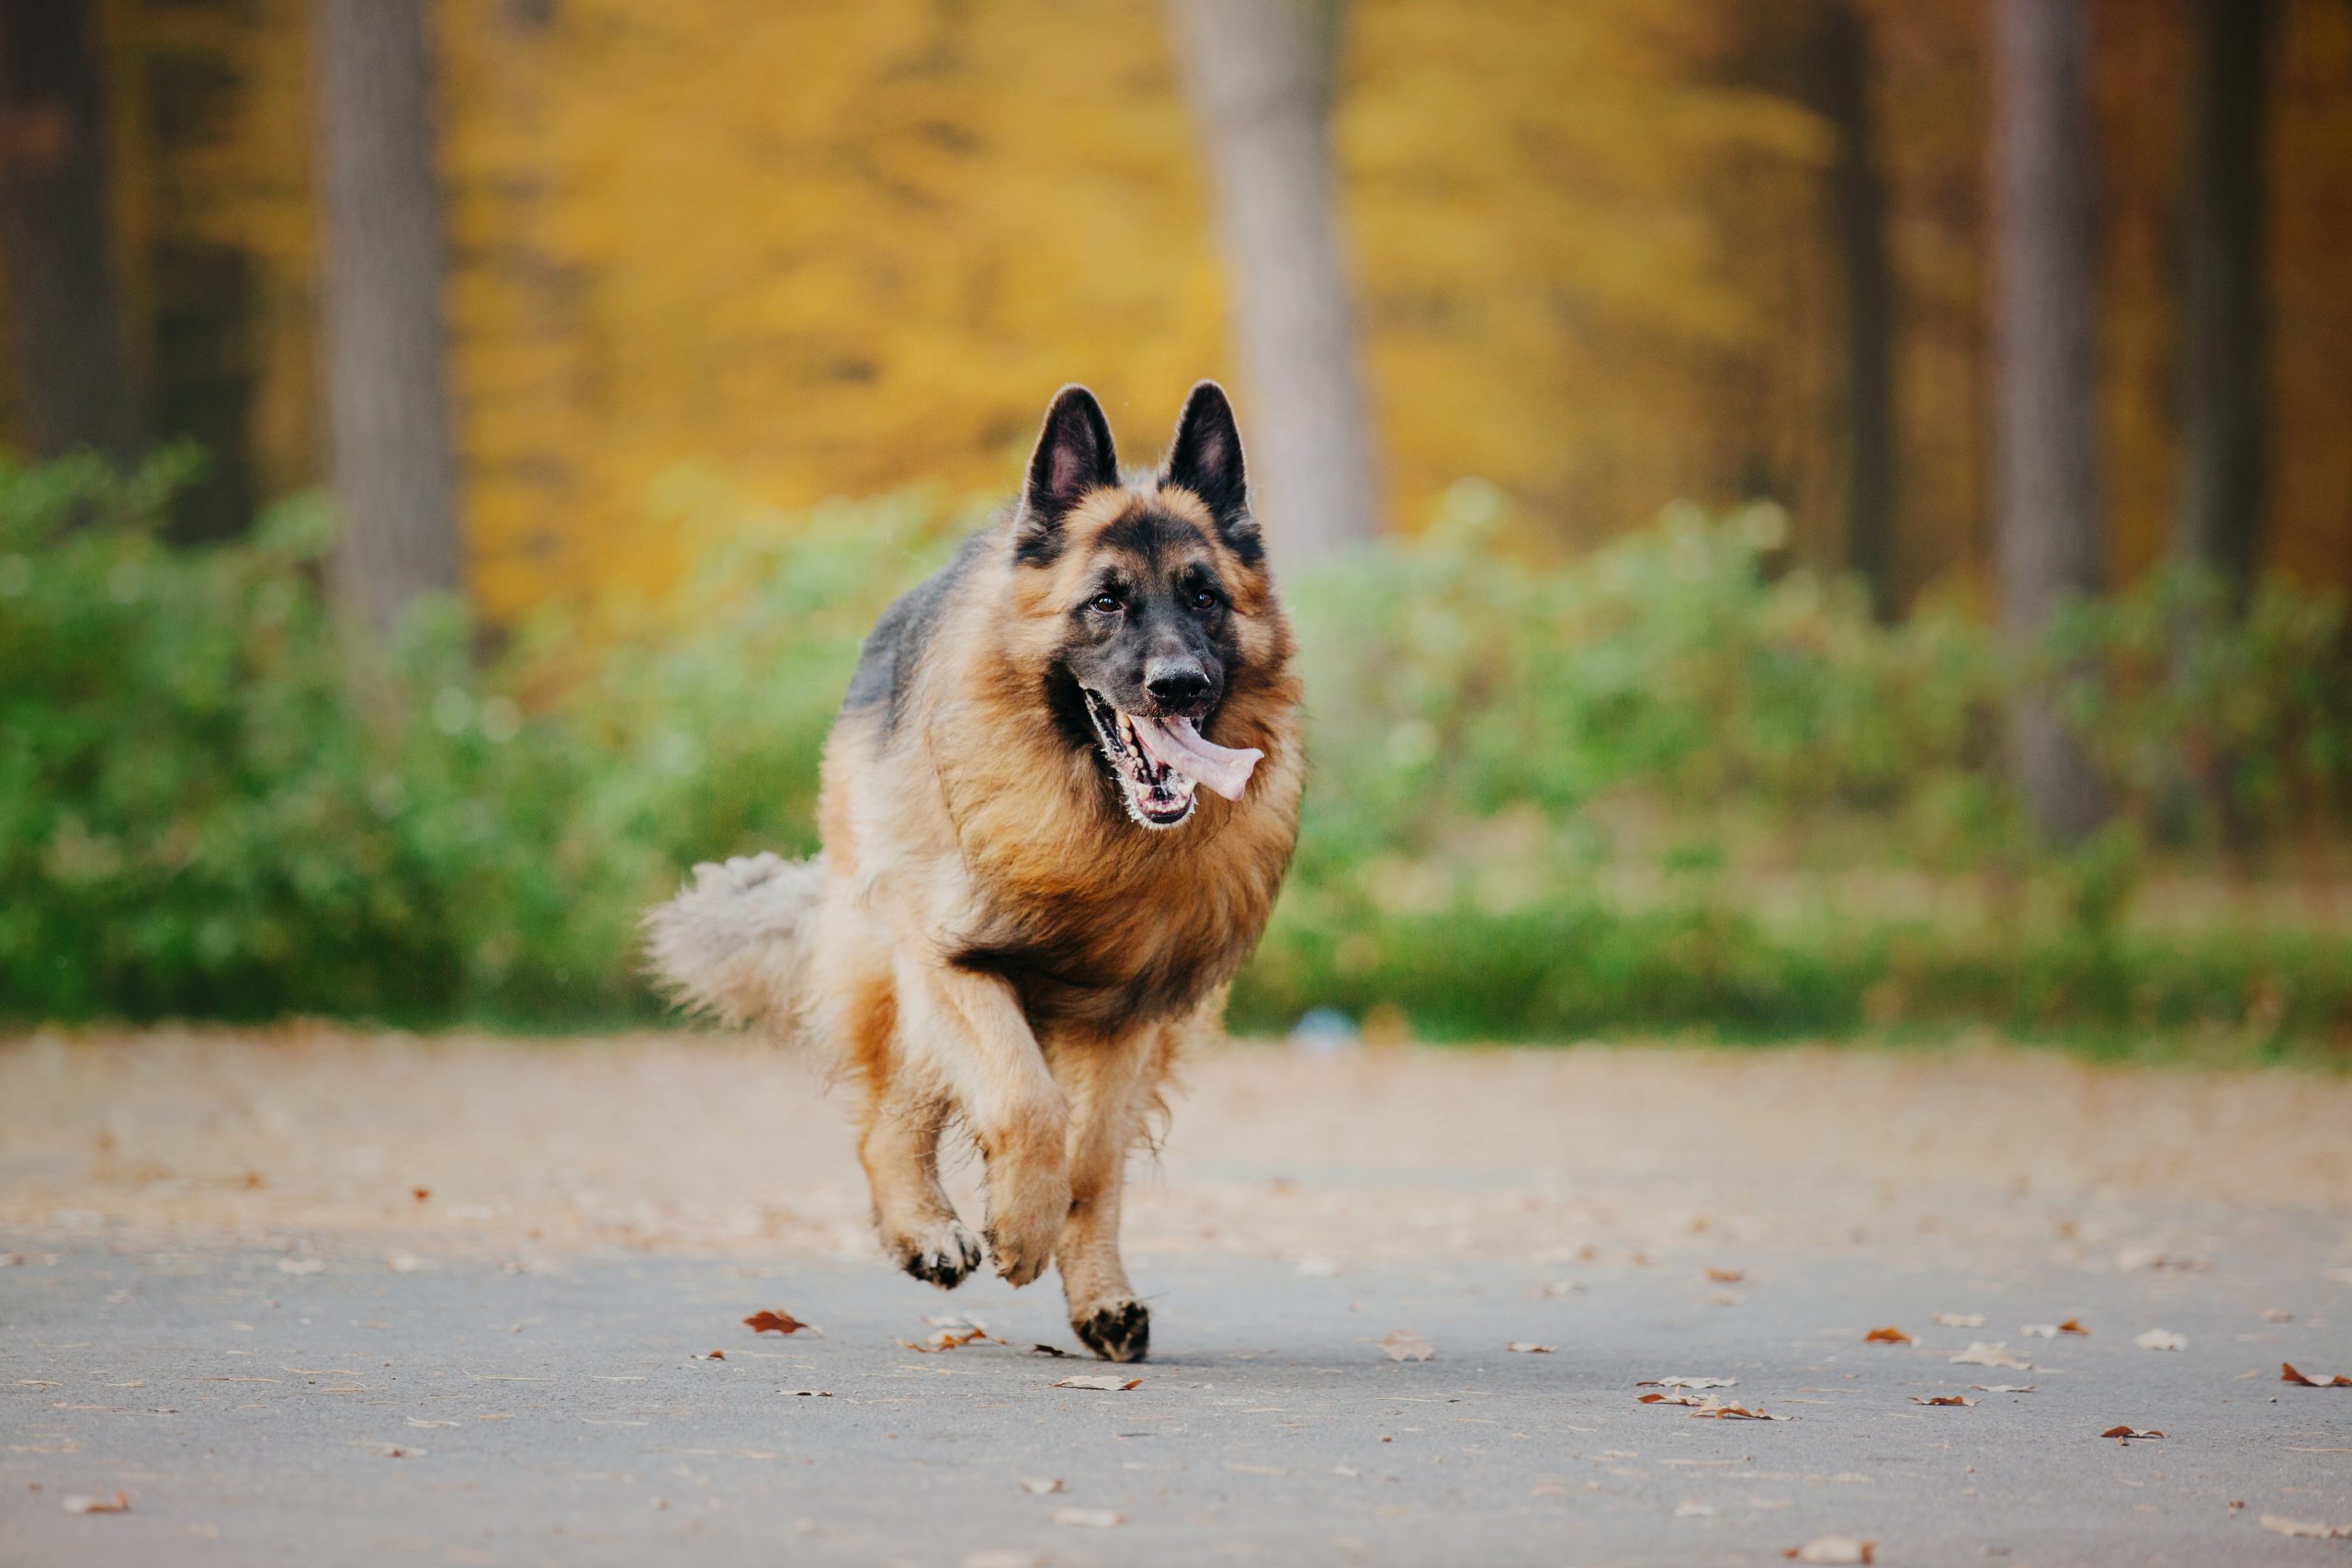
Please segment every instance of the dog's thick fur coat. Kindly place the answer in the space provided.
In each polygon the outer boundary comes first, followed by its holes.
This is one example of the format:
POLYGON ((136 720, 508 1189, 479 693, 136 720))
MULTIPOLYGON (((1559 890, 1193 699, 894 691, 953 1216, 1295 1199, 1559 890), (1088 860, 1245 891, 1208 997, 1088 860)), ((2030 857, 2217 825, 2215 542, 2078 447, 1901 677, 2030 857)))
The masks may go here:
POLYGON ((937 1145, 951 1119, 967 1126, 987 1165, 987 1244, 998 1273, 1020 1286, 1058 1260, 1073 1329, 1102 1357, 1132 1361, 1147 1353, 1149 1318, 1123 1269, 1117 1241, 1124 1170, 1183 1040, 1215 1025, 1227 983, 1259 939, 1292 852, 1303 778, 1291 637, 1247 500, 1240 444, 1223 391, 1205 382, 1189 399, 1166 464, 1154 474, 1120 476, 1101 406, 1081 388, 1066 389, 1050 408, 1020 503, 886 613, 869 639, 826 750, 820 812, 823 853, 799 863, 765 854, 697 868, 695 884, 648 918, 653 962, 684 999, 729 1021, 756 1021, 821 1043, 865 1090, 860 1145, 882 1243, 908 1272, 949 1288, 979 1265, 982 1252, 940 1186, 937 1145), (1137 729, 1198 737, 1204 757, 1264 755, 1230 800, 1122 746, 1137 729))

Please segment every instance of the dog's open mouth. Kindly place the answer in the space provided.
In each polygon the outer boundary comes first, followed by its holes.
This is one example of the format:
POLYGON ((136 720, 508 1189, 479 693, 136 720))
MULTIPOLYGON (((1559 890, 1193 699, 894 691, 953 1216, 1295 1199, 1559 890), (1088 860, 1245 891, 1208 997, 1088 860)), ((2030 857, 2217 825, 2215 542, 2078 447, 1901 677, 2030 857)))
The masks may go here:
POLYGON ((1163 719, 1129 715, 1090 688, 1081 688, 1102 751, 1118 782, 1130 816, 1148 829, 1168 829, 1182 823, 1194 811, 1196 788, 1203 786, 1237 802, 1262 752, 1255 748, 1229 749, 1209 742, 1188 718, 1163 719))

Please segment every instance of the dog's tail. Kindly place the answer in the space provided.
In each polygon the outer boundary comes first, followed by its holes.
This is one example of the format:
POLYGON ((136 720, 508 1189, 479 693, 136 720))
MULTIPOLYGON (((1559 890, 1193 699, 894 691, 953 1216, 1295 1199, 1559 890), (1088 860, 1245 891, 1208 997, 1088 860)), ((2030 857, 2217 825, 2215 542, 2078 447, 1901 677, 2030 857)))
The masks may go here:
POLYGON ((673 898, 649 911, 643 921, 650 964, 662 986, 682 1005, 734 1026, 756 1021, 786 1039, 801 1034, 806 1027, 805 975, 827 874, 822 854, 797 862, 763 853, 695 865, 693 881, 673 898))

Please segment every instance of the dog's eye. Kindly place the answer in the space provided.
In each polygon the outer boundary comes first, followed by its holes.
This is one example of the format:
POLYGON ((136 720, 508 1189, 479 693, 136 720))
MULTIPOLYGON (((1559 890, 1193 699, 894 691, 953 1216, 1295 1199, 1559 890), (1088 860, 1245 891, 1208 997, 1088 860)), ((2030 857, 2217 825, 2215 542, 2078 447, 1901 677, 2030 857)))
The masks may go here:
POLYGON ((1192 596, 1192 604, 1196 608, 1204 610, 1214 607, 1218 602, 1216 594, 1213 590, 1204 587, 1195 590, 1192 596))
POLYGON ((1106 592, 1096 595, 1090 603, 1090 608, 1101 614, 1109 615, 1117 613, 1122 607, 1121 602, 1115 595, 1106 592))

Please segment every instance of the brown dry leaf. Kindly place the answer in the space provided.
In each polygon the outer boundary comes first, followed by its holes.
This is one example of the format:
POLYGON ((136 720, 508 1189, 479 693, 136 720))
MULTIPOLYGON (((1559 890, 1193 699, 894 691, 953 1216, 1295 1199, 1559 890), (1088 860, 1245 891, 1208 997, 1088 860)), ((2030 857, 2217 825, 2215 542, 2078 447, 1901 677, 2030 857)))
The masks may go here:
POLYGON ((1118 1526, 1125 1522, 1125 1515, 1109 1509, 1065 1507, 1054 1510, 1053 1517, 1055 1524, 1070 1527, 1107 1529, 1118 1526))
POLYGON ((1940 1326, 1972 1328, 1982 1328, 1987 1320, 1982 1314, 1958 1314, 1939 1312, 1932 1314, 1932 1321, 1940 1326))
POLYGON ((1745 1269, 1711 1267, 1705 1269, 1705 1276, 1710 1281, 1717 1283, 1740 1283, 1745 1278, 1745 1269))
POLYGON ((1687 1406, 1702 1406, 1708 1403, 1707 1397, 1692 1393, 1650 1393, 1637 1396, 1637 1403, 1647 1404, 1661 1403, 1687 1406))
POLYGON ((2259 1523, 2264 1529, 2287 1537, 2322 1540, 2352 1539, 2352 1524, 2328 1524, 2290 1519, 2277 1516, 2266 1514, 2259 1517, 2259 1523))
POLYGON ((1963 1395, 1949 1395, 1927 1397, 1912 1395, 1911 1402, 1929 1406, 1965 1407, 1974 1406, 1979 1402, 1963 1395))
POLYGON ((693 1358, 700 1359, 718 1361, 723 1361, 727 1359, 723 1349, 715 1349, 701 1356, 693 1358))
POLYGON ((1114 1376, 1097 1375, 1080 1375, 1061 1380, 1048 1386, 1109 1392, 1124 1392, 1139 1387, 1141 1379, 1121 1379, 1114 1376))
POLYGON ((1066 1488, 1065 1481, 1060 1478, 1024 1478, 1018 1481, 1020 1488, 1032 1495, 1043 1495, 1064 1492, 1066 1488))
POLYGON ((2176 1332, 2160 1328, 2153 1328, 2135 1337, 2133 1344, 2143 1349, 2164 1351, 2178 1351, 2186 1348, 2187 1343, 2185 1337, 2176 1332))
POLYGON ((1551 1345, 1538 1342, 1519 1340, 1509 1342, 1506 1348, 1508 1351, 1526 1353, 1553 1353, 1555 1348, 1551 1345))
POLYGON ((76 1495, 64 1496, 60 1503, 65 1512, 75 1515, 123 1513, 130 1511, 130 1504, 128 1495, 118 1489, 108 1498, 76 1495))
POLYGON ((2034 1392, 2039 1385, 1995 1385, 1971 1384, 1972 1390, 1982 1393, 2019 1394, 2034 1392))
POLYGON ((1408 1329, 1399 1329, 1392 1332, 1377 1343, 1389 1359, 1396 1361, 1426 1361, 1433 1358, 1434 1348, 1419 1332, 1408 1329))
POLYGON ((431 1190, 424 1187, 418 1187, 412 1190, 413 1201, 421 1203, 429 1200, 431 1196, 431 1190))
POLYGON ((1736 1378, 1699 1377, 1695 1376, 1673 1376, 1662 1379, 1639 1382, 1634 1386, 1702 1390, 1713 1388, 1726 1388, 1736 1386, 1736 1378))
POLYGON ((2165 1435, 2161 1430, 2134 1428, 2127 1425, 2120 1425, 2105 1430, 2099 1434, 2102 1438, 2113 1438, 2120 1442, 2127 1442, 2131 1440, 2162 1438, 2165 1435))
POLYGON ((1807 1564, 1871 1564, 1875 1562, 1875 1540, 1841 1536, 1826 1536, 1800 1547, 1784 1550, 1782 1556, 1807 1564))
POLYGON ((2059 1334, 2083 1337, 2089 1337, 2091 1331, 2075 1317, 2070 1317, 2056 1325, 2059 1334))
POLYGON ((1767 1413, 1759 1406, 1752 1409, 1736 1404, 1723 1404, 1711 1402, 1690 1413, 1692 1417, 1723 1420, 1746 1420, 1776 1421, 1785 1419, 1767 1413))
POLYGON ((2005 1342, 1977 1342, 1972 1343, 1967 1349, 1949 1359, 1949 1364, 2012 1368, 2018 1370, 2030 1370, 2030 1364, 2008 1349, 2005 1342))
POLYGON ((788 1313, 763 1309, 741 1320, 756 1333, 774 1332, 787 1336, 805 1329, 815 1332, 809 1325, 795 1318, 788 1313))
POLYGON ((2300 1371, 2290 1363, 2281 1362, 2280 1381, 2308 1387, 2352 1387, 2352 1374, 2338 1373, 2314 1377, 2300 1371))
POLYGON ((980 1328, 973 1327, 962 1330, 942 1329, 920 1342, 899 1340, 900 1346, 920 1353, 933 1353, 957 1348, 980 1341, 1001 1344, 1006 1342, 989 1335, 980 1328))
POLYGON ((1895 1326, 1889 1325, 1871 1329, 1865 1336, 1864 1343, 1885 1343, 1907 1345, 1917 1345, 1917 1338, 1895 1326))

